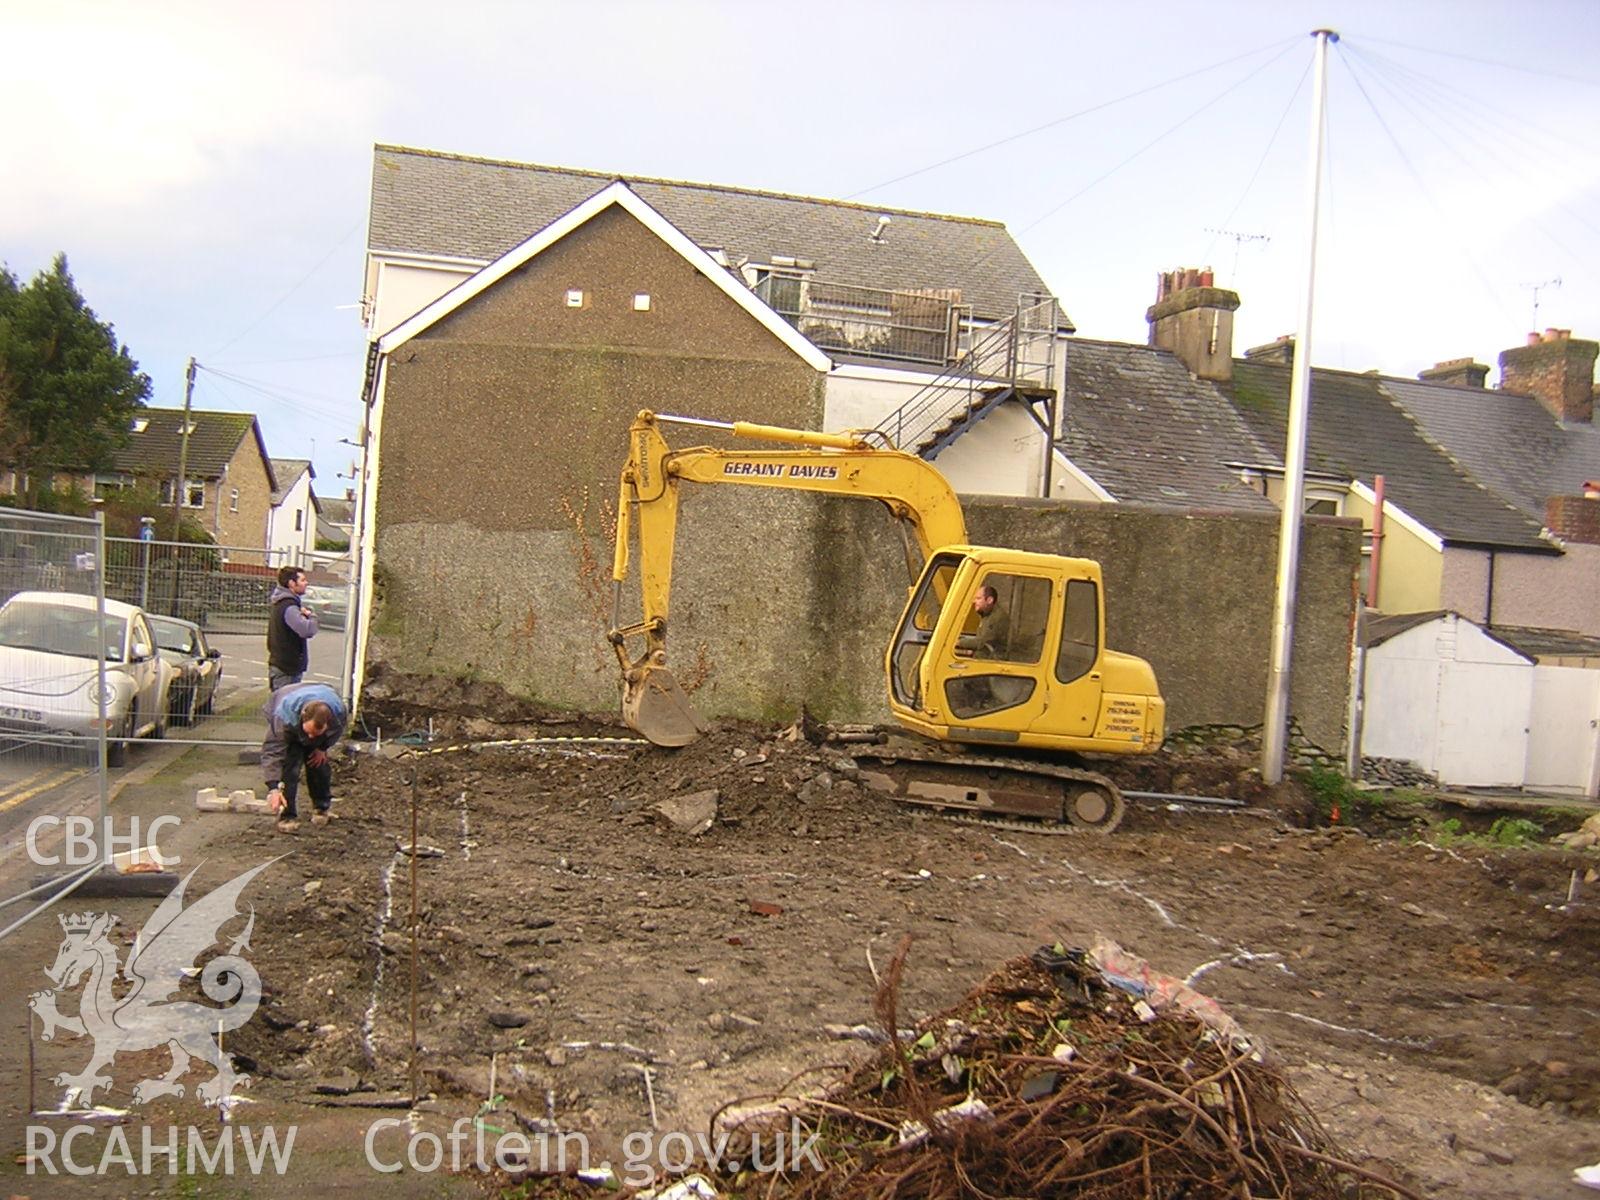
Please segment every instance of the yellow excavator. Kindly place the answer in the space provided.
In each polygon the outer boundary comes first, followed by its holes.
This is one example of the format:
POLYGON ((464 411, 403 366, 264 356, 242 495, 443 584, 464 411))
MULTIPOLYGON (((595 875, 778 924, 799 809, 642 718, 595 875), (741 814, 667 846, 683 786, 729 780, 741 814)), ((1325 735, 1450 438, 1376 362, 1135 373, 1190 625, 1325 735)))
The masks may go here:
POLYGON ((728 484, 805 491, 880 501, 907 529, 921 561, 885 657, 889 707, 896 720, 926 742, 856 749, 856 757, 874 761, 862 780, 902 801, 999 823, 1009 818, 1109 833, 1122 820, 1124 801, 1114 782, 1074 761, 1075 754, 1142 755, 1157 751, 1164 737, 1164 702, 1149 662, 1106 648, 1101 569, 1097 561, 968 544, 961 505, 946 480, 931 463, 882 442, 875 431, 828 433, 642 413, 630 426, 630 453, 621 473, 613 572, 615 607, 609 638, 623 671, 623 717, 632 728, 659 746, 684 746, 699 738, 706 727, 667 664, 666 642, 679 490, 683 483, 728 484), (660 430, 663 422, 717 429, 742 439, 789 444, 786 449, 669 448, 660 430), (631 534, 637 538, 643 620, 621 624, 622 595, 629 571, 631 534))

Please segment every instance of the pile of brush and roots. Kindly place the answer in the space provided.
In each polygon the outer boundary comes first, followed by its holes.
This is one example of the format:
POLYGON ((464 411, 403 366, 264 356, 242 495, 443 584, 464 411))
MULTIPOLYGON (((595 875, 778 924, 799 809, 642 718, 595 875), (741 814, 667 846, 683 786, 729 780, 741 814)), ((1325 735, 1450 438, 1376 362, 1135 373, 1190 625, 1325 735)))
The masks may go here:
POLYGON ((1412 1197, 1414 1193, 1344 1158, 1266 1054, 1210 1002, 1179 985, 1197 1003, 1165 1005, 1159 1013, 1136 992, 1111 987, 1093 954, 1053 947, 1003 965, 953 1009, 903 1032, 897 1028, 896 1000, 907 946, 904 942, 880 981, 874 1008, 887 1040, 877 1058, 820 1095, 792 1096, 719 1114, 713 1127, 770 1121, 775 1107, 815 1134, 822 1171, 806 1165, 780 1178, 756 1181, 748 1194, 810 1200, 906 1197, 1259 1198, 1412 1197))

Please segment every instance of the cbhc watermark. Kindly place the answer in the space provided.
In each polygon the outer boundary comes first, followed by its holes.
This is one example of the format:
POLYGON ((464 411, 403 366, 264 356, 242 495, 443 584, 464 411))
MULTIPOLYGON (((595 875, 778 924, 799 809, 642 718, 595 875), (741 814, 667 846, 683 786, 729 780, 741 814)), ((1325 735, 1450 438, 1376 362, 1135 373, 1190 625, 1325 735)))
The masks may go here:
POLYGON ((127 833, 118 833, 112 816, 107 815, 98 831, 95 819, 82 815, 64 817, 46 814, 35 818, 27 826, 26 849, 30 860, 40 866, 86 867, 106 860, 120 849, 132 852, 147 848, 151 861, 159 868, 180 865, 181 857, 163 855, 158 846, 160 831, 167 826, 176 827, 182 823, 178 817, 169 814, 159 816, 150 821, 141 836, 141 821, 136 815, 128 819, 127 833), (40 837, 58 827, 64 832, 63 844, 59 853, 47 854, 39 845, 40 837))

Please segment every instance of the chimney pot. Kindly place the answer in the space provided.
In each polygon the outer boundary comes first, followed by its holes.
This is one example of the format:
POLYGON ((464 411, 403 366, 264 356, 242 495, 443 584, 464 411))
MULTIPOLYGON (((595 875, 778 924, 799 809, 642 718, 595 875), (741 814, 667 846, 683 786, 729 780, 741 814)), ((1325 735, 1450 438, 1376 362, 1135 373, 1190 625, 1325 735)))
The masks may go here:
POLYGON ((1529 332, 1527 340, 1527 345, 1534 346, 1541 344, 1543 339, 1538 332, 1529 332))

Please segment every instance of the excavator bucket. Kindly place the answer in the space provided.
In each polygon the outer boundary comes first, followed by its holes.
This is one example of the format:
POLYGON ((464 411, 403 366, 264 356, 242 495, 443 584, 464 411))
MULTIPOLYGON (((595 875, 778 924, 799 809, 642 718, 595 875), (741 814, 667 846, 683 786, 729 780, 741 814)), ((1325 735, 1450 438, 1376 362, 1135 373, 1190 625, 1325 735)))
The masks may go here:
POLYGON ((623 700, 623 716, 627 724, 654 744, 666 747, 677 747, 690 744, 699 739, 706 726, 670 670, 665 667, 643 667, 626 682, 623 700))

